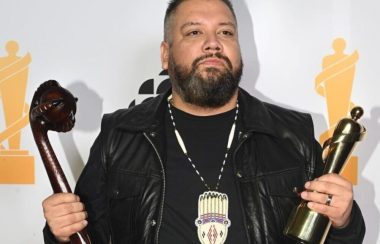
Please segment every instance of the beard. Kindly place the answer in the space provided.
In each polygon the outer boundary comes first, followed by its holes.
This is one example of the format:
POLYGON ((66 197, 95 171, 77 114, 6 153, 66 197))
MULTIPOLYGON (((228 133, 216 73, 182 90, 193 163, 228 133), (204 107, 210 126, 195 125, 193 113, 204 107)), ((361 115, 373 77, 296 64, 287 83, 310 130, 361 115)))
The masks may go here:
POLYGON ((170 55, 169 66, 169 70, 168 70, 173 88, 185 102, 205 108, 216 108, 225 105, 232 97, 238 88, 242 73, 243 63, 240 59, 240 64, 234 71, 230 60, 225 56, 219 53, 214 54, 207 54, 194 60, 191 66, 191 69, 177 64, 172 55, 170 55), (203 72, 198 69, 198 65, 203 59, 214 57, 224 60, 227 66, 223 68, 219 67, 206 67, 203 72), (201 71, 206 74, 202 76, 201 71))

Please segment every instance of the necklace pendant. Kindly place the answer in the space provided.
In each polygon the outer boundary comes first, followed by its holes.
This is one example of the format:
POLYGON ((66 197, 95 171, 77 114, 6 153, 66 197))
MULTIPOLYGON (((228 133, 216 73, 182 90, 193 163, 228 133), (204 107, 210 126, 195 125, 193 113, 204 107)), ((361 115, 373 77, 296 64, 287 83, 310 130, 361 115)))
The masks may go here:
POLYGON ((198 218, 194 221, 197 228, 198 237, 201 244, 223 244, 227 237, 228 229, 232 223, 228 218, 228 197, 226 194, 214 191, 207 191, 199 196, 198 205, 198 218))

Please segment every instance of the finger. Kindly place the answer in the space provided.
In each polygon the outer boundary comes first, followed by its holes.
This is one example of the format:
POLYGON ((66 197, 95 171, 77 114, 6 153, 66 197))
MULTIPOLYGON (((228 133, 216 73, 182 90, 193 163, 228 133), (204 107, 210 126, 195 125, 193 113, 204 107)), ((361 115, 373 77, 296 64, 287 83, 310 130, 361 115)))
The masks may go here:
POLYGON ((307 205, 310 209, 315 211, 321 214, 328 216, 330 218, 335 217, 336 208, 332 206, 329 206, 323 203, 312 202, 308 202, 307 205))
POLYGON ((323 182, 325 182, 341 186, 342 187, 348 188, 352 188, 352 183, 343 177, 337 174, 332 173, 330 174, 326 174, 319 177, 312 181, 310 181, 310 183, 323 182))
POLYGON ((341 192, 340 195, 335 195, 328 193, 324 193, 313 191, 305 191, 301 193, 301 198, 307 201, 315 202, 316 203, 324 204, 336 207, 343 208, 353 201, 353 193, 349 191, 345 192, 341 192), (328 200, 328 199, 330 195, 331 200, 328 200))
POLYGON ((58 217, 66 215, 73 213, 77 213, 82 212, 85 210, 85 205, 81 202, 76 202, 72 203, 64 203, 60 205, 56 205, 56 206, 44 209, 44 214, 46 218, 58 217))
POLYGON ((317 179, 319 180, 317 181, 321 181, 330 182, 339 185, 343 187, 348 187, 352 185, 350 181, 349 181, 345 178, 342 176, 337 174, 331 173, 332 174, 327 174, 323 175, 317 179))
POLYGON ((305 189, 309 191, 309 192, 313 192, 313 191, 321 193, 337 194, 342 190, 341 187, 341 186, 333 184, 329 182, 324 182, 317 180, 319 181, 314 181, 306 182, 305 185, 305 189))
POLYGON ((79 222, 81 222, 85 221, 87 217, 87 213, 85 212, 79 212, 81 213, 70 214, 56 218, 48 219, 47 222, 49 226, 50 227, 56 229, 61 229, 79 222))
POLYGON ((83 220, 64 227, 54 228, 56 227, 50 227, 51 232, 57 237, 62 240, 68 240, 71 235, 80 231, 88 225, 88 222, 85 220, 83 220))
POLYGON ((335 182, 320 181, 318 178, 318 181, 310 181, 305 183, 305 189, 309 190, 310 191, 316 191, 322 193, 330 194, 335 195, 340 195, 345 194, 348 192, 352 192, 352 186, 351 184, 346 186, 339 185, 334 183, 335 182))
MULTIPOLYGON (((307 201, 316 202, 316 203, 325 204, 332 206, 332 196, 334 195, 330 195, 331 196, 331 200, 327 200, 329 199, 329 195, 328 194, 321 193, 313 191, 314 192, 309 191, 305 191, 301 193, 302 200, 303 199, 307 201), (328 203, 329 201, 329 204, 328 203)), ((334 203, 336 203, 336 201, 335 201, 337 197, 335 195, 334 199, 334 203)))
POLYGON ((58 205, 64 203, 79 202, 80 200, 79 196, 76 195, 72 193, 57 193, 50 196, 43 201, 43 206, 53 206, 58 205))
POLYGON ((339 227, 347 225, 352 208, 352 204, 350 204, 344 208, 329 206, 325 205, 327 204, 322 204, 314 202, 308 202, 307 206, 312 210, 317 212, 328 217, 332 222, 333 227, 339 227))

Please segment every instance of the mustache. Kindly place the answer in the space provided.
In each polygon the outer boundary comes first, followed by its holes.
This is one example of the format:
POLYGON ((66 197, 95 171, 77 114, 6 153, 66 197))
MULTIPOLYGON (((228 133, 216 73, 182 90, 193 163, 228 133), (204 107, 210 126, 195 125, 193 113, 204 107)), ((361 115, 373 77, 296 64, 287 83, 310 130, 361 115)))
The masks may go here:
POLYGON ((208 58, 212 58, 215 57, 221 59, 225 61, 228 67, 228 68, 232 70, 232 64, 228 57, 220 53, 209 53, 211 54, 206 54, 201 56, 197 58, 193 61, 192 66, 194 68, 202 61, 208 58))

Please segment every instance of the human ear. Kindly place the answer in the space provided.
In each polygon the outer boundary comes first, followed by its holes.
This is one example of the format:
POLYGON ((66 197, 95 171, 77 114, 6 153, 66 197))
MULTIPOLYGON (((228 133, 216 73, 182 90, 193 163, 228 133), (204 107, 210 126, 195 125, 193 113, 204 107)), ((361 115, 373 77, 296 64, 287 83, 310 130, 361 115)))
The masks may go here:
POLYGON ((161 44, 160 48, 161 56, 161 63, 163 71, 168 69, 169 57, 169 45, 166 41, 162 41, 161 44))

